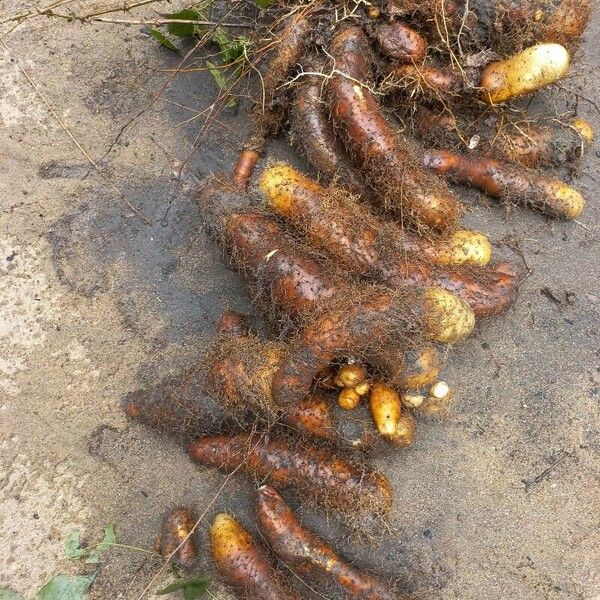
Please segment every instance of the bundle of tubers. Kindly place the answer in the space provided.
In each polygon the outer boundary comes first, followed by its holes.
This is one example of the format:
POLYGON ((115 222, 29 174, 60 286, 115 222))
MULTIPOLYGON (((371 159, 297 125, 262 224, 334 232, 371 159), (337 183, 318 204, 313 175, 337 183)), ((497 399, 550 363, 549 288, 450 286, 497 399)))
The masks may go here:
MULTIPOLYGON (((280 432, 318 440, 336 448, 382 452, 385 447, 366 406, 355 407, 350 415, 343 409, 323 390, 318 390, 300 403, 287 407, 275 404, 271 391, 272 379, 287 350, 284 343, 262 341, 250 334, 236 313, 226 312, 221 319, 218 338, 200 364, 175 377, 169 377, 152 387, 130 393, 122 400, 126 415, 146 424, 154 430, 181 438, 186 442, 203 435, 237 432, 241 429, 277 427, 280 432)), ((435 384, 439 371, 437 355, 426 345, 421 352, 408 354, 404 373, 405 381, 417 389, 435 384)), ((409 411, 403 410, 394 432, 388 432, 384 439, 399 447, 409 446, 414 436, 414 420, 409 411)), ((340 372, 343 378, 348 369, 342 368, 340 372)))
MULTIPOLYGON (((367 600, 400 600, 401 596, 395 591, 394 586, 345 561, 331 546, 301 525, 292 511, 275 488, 266 485, 259 488, 256 506, 256 516, 259 529, 272 554, 297 576, 297 580, 314 589, 312 583, 315 579, 337 598, 341 592, 343 597, 367 600)), ((295 600, 301 597, 296 591, 283 585, 281 571, 273 566, 265 550, 234 517, 226 513, 219 513, 214 519, 210 530, 212 558, 224 580, 239 599, 246 600, 275 600, 281 598, 295 600)))
POLYGON ((401 383, 405 353, 426 341, 455 343, 469 335, 474 325, 474 313, 466 302, 453 293, 433 285, 422 287, 409 286, 381 287, 369 283, 351 282, 331 263, 321 264, 314 259, 306 247, 289 236, 276 221, 257 210, 239 209, 239 194, 224 186, 216 179, 204 186, 199 203, 214 236, 219 238, 233 265, 244 277, 249 286, 250 292, 274 323, 287 319, 297 324, 298 332, 291 342, 289 353, 278 369, 272 384, 273 397, 279 405, 295 405, 307 396, 318 373, 335 361, 354 357, 380 371, 393 384, 401 383))
MULTIPOLYGON (((560 119, 532 117, 514 101, 555 83, 566 75, 590 13, 591 3, 572 0, 383 0, 343 7, 325 0, 315 3, 275 6, 267 12, 277 24, 253 113, 253 124, 231 178, 213 174, 201 188, 197 202, 207 225, 279 338, 267 340, 251 334, 242 316, 228 311, 218 324, 218 338, 201 361, 179 377, 171 377, 152 388, 127 395, 123 403, 126 413, 155 429, 184 438, 191 459, 207 467, 249 474, 260 484, 256 514, 260 531, 276 557, 300 576, 317 577, 343 597, 367 600, 399 600, 395 587, 347 563, 333 548, 301 525, 272 484, 322 508, 352 515, 357 521, 389 514, 393 492, 385 476, 358 457, 350 461, 337 455, 351 448, 379 452, 411 445, 416 431, 413 411, 443 411, 452 393, 439 377, 440 363, 433 344, 453 344, 469 336, 477 318, 503 314, 516 299, 520 273, 512 264, 491 261, 492 245, 484 234, 460 228, 462 205, 449 183, 471 186, 489 195, 565 219, 577 219, 585 208, 583 195, 542 168, 574 166, 595 137, 589 123, 573 115, 560 119), (268 139, 286 128, 291 142, 317 171, 321 184, 283 163, 267 163, 258 180, 259 207, 245 192, 268 139)), ((211 528, 212 557, 222 577, 241 599, 301 598, 272 565, 269 556, 233 516, 220 512, 211 528)), ((186 568, 194 562, 193 519, 187 509, 176 509, 165 521, 161 553, 186 568)))

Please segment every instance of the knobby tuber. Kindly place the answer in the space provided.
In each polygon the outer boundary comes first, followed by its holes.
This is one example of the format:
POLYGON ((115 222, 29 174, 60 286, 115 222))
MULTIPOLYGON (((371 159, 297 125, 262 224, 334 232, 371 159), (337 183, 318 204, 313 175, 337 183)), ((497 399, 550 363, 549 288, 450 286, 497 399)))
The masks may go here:
POLYGON ((193 536, 193 531, 195 524, 195 520, 190 510, 184 507, 180 507, 173 510, 167 515, 163 524, 161 539, 161 554, 164 559, 170 559, 179 566, 185 569, 190 569, 194 564, 197 558, 198 552, 193 536))
POLYGON ((443 267, 429 263, 427 255, 419 256, 418 252, 406 252, 403 230, 395 225, 384 223, 351 198, 322 187, 287 165, 279 163, 267 168, 260 177, 260 186, 271 209, 292 224, 312 245, 326 252, 352 272, 395 286, 411 284, 441 287, 458 295, 469 304, 478 317, 502 313, 515 299, 517 288, 517 273, 509 264, 501 263, 488 267, 443 267))
POLYGON ((278 487, 294 490, 317 504, 344 512, 349 511, 358 516, 373 514, 382 516, 390 511, 392 503, 392 491, 388 480, 379 472, 358 463, 351 463, 336 456, 328 450, 282 439, 260 437, 247 434, 238 434, 230 436, 209 436, 197 439, 189 448, 190 457, 204 466, 232 471, 239 468, 255 477, 258 481, 266 481, 278 487))
POLYGON ((239 599, 246 600, 300 600, 300 596, 285 587, 282 580, 268 560, 264 551, 256 542, 247 530, 231 515, 224 513, 216 514, 210 530, 212 558, 220 573, 227 584, 232 587, 239 599))
POLYGON ((372 79, 367 38, 361 28, 354 26, 342 29, 333 36, 329 51, 332 57, 332 75, 329 82, 332 115, 370 186, 378 192, 377 201, 403 221, 411 222, 421 228, 442 231, 450 231, 456 228, 459 214, 459 203, 451 191, 436 178, 426 173, 415 158, 414 146, 407 139, 397 133, 383 115, 377 99, 368 85, 372 79))
POLYGON ((348 597, 366 600, 400 600, 400 598, 388 584, 348 563, 336 553, 332 547, 300 524, 292 511, 273 487, 264 485, 258 490, 257 517, 260 529, 275 554, 287 565, 293 568, 301 575, 315 576, 326 578, 344 590, 348 597))

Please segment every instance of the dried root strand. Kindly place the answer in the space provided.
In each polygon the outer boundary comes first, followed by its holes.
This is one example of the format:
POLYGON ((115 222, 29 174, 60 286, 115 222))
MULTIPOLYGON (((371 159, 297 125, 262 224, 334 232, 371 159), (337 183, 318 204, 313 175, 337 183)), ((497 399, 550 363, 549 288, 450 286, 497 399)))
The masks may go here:
POLYGON ((329 82, 333 118, 362 170, 369 185, 378 192, 377 199, 380 205, 394 213, 399 218, 422 228, 443 231, 450 231, 456 228, 459 214, 459 203, 450 190, 439 180, 426 174, 420 165, 414 159, 414 147, 406 138, 397 134, 383 115, 377 99, 368 86, 371 75, 369 60, 368 43, 361 27, 348 27, 335 34, 330 47, 335 71, 329 82))
POLYGON ((296 447, 289 441, 281 439, 259 440, 250 434, 239 434, 231 436, 210 436, 199 439, 190 446, 189 451, 191 458, 204 466, 231 471, 239 467, 261 481, 266 481, 278 487, 294 490, 323 507, 344 511, 352 510, 358 514, 369 513, 383 515, 388 513, 392 504, 392 490, 386 478, 379 472, 355 463, 350 463, 334 455, 330 451, 303 444, 296 447))
POLYGON ((196 521, 190 509, 184 507, 180 507, 171 511, 166 517, 163 526, 161 540, 161 554, 164 559, 169 559, 182 568, 189 569, 193 566, 196 561, 198 555, 198 551, 193 536, 193 530, 196 521))
POLYGON ((568 219, 577 219, 583 212, 585 201, 580 193, 565 183, 544 173, 526 169, 518 165, 499 161, 489 158, 464 155, 443 150, 426 150, 424 164, 439 175, 444 176, 457 183, 477 188, 489 195, 536 209, 551 216, 568 219))
POLYGON ((302 526, 276 490, 269 486, 263 486, 258 490, 257 513, 259 527, 272 549, 282 561, 304 575, 325 578, 343 589, 349 598, 359 598, 363 600, 400 600, 399 596, 385 583, 351 565, 340 557, 331 546, 302 526))
POLYGON ((243 600, 300 600, 300 596, 285 588, 280 577, 268 560, 265 553, 248 532, 234 517, 225 513, 220 513, 215 517, 210 530, 212 558, 220 573, 227 584, 233 588, 237 597, 243 600))

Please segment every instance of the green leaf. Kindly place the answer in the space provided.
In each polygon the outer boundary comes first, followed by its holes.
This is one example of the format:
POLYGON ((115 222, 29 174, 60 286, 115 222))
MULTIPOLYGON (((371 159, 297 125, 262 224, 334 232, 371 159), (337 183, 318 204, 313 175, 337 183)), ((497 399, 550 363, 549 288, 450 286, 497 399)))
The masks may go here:
POLYGON ((117 538, 114 525, 111 524, 105 527, 103 540, 96 546, 89 551, 89 556, 85 562, 94 564, 99 562, 100 557, 102 553, 110 548, 117 540, 117 538))
POLYGON ((59 575, 52 578, 38 593, 36 597, 39 600, 85 600, 85 594, 94 580, 95 575, 78 576, 71 576, 59 575))
POLYGON ((243 36, 235 37, 231 36, 223 27, 216 27, 212 35, 212 40, 219 45, 220 50, 220 54, 224 62, 228 63, 232 62, 245 55, 248 47, 250 43, 249 39, 243 36))
POLYGON ((255 0, 256 5, 262 9, 265 9, 271 7, 274 2, 274 0, 255 0))
POLYGON ((179 52, 178 48, 161 32, 158 30, 150 27, 150 34, 158 43, 167 48, 175 52, 179 52))
POLYGON ((183 590, 183 594, 184 600, 195 600, 203 596, 208 588, 210 580, 207 578, 194 579, 196 580, 174 582, 156 593, 158 595, 165 595, 179 590, 183 590))
MULTIPOLYGON (((209 61, 206 61, 206 64, 210 72, 219 88, 219 89, 223 89, 227 84, 227 78, 225 77, 223 69, 218 67, 213 63, 209 61)), ((236 105, 236 102, 234 98, 231 98, 226 105, 226 107, 232 107, 236 105)))
POLYGON ((88 555, 88 551, 81 547, 81 540, 79 531, 74 531, 67 537, 65 541, 64 548, 65 555, 69 558, 74 559, 81 558, 88 555))
POLYGON ((0 588, 0 600, 23 600, 23 597, 19 594, 7 588, 0 588))
MULTIPOLYGON (((169 23, 167 27, 169 33, 178 37, 193 37, 195 30, 195 23, 169 23)), ((162 15, 166 18, 192 21, 198 21, 200 17, 199 13, 197 11, 189 9, 185 9, 174 13, 162 15)))

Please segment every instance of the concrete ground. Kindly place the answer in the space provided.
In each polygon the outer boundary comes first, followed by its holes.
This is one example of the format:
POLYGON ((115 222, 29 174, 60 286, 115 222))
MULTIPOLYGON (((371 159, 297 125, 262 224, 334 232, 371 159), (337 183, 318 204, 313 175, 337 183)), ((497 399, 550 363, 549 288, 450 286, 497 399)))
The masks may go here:
MULTIPOLYGON (((128 126, 112 148, 120 129, 156 96, 180 58, 151 41, 143 24, 87 24, 34 16, 13 29, 14 21, 0 25, 0 543, 0 583, 30 598, 52 575, 95 572, 96 567, 64 558, 63 543, 68 534, 79 529, 87 543, 99 542, 104 525, 115 523, 121 547, 106 552, 88 597, 102 599, 146 597, 173 577, 156 559, 135 548, 152 551, 164 512, 173 505, 189 503, 201 513, 223 482, 225 476, 193 466, 182 448, 123 418, 119 401, 125 393, 192 364, 213 335, 213 324, 226 307, 252 312, 237 275, 227 270, 202 228, 196 206, 171 177, 173 165, 189 156, 202 122, 198 115, 216 95, 216 86, 206 73, 186 72, 173 77, 165 93, 128 126), (56 115, 103 170, 101 178, 66 133, 56 115), (148 223, 131 210, 126 201, 143 213, 148 223)), ((600 600, 599 309, 598 201, 600 153, 590 151, 577 184, 585 191, 589 204, 580 224, 555 222, 518 208, 510 211, 477 197, 467 221, 499 240, 499 254, 524 262, 531 270, 516 305, 505 317, 479 324, 475 335, 450 353, 445 374, 458 394, 450 415, 442 419, 421 419, 415 446, 379 462, 393 483, 396 500, 390 530, 380 548, 366 549, 324 521, 316 525, 345 541, 339 546, 362 563, 393 573, 416 598, 483 600, 512 597, 521 600, 600 600)), ((189 166, 199 174, 230 167, 247 120, 245 112, 229 109, 203 139, 189 166)), ((565 85, 579 94, 579 112, 600 130, 598 61, 600 17, 597 11, 583 44, 583 56, 565 85)), ((207 555, 205 528, 215 510, 232 509, 251 528, 250 484, 238 479, 226 486, 201 525, 201 554, 207 555)), ((0 22, 32 7, 11 0, 0 3, 0 22)), ((80 15, 113 5, 106 2, 65 7, 80 15)), ((156 13, 140 10, 111 16, 136 20, 156 13)), ((151 8, 167 13, 175 5, 164 2, 151 8)), ((212 597, 227 597, 215 585, 212 597)))

